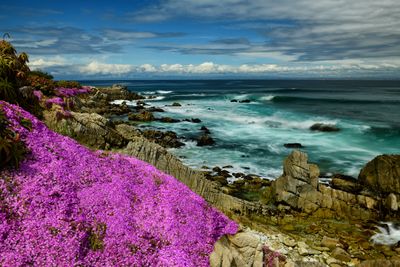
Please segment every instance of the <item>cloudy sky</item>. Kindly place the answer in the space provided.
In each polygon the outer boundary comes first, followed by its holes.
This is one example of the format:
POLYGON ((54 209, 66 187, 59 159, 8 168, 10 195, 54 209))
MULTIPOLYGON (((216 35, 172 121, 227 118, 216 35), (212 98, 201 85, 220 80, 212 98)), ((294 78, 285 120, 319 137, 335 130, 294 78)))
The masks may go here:
POLYGON ((9 33, 12 42, 19 52, 24 51, 29 52, 31 68, 50 72, 57 78, 95 79, 178 78, 324 78, 400 78, 400 0, 247 0, 167 0, 59 1, 16 1, 0 4, 0 33, 9 33))

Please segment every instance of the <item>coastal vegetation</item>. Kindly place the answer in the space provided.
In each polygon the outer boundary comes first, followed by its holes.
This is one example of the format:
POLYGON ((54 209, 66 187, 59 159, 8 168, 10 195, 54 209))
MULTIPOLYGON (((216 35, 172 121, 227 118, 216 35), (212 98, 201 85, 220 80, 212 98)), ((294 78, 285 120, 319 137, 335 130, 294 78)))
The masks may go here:
MULTIPOLYGON (((319 183, 320 171, 317 165, 309 162, 307 154, 294 149, 284 161, 282 174, 273 181, 264 179, 256 174, 233 171, 232 166, 204 166, 203 170, 195 170, 185 165, 167 150, 186 146, 175 132, 141 127, 153 123, 196 125, 200 135, 192 140, 198 146, 212 146, 221 140, 213 139, 214 129, 206 127, 201 119, 191 117, 177 118, 162 116, 164 108, 148 105, 156 96, 145 96, 132 92, 119 85, 106 88, 87 87, 73 81, 55 81, 51 75, 42 71, 29 71, 26 55, 20 61, 25 62, 24 73, 7 70, 1 80, 7 81, 0 100, 0 266, 48 265, 113 266, 281 266, 287 265, 314 266, 376 266, 395 263, 400 252, 397 237, 392 235, 398 228, 397 223, 382 225, 383 233, 376 235, 374 228, 379 220, 399 220, 399 191, 400 157, 395 155, 383 155, 375 158, 362 169, 358 178, 336 174, 328 184, 319 183), (215 208, 228 215, 229 219, 215 208)), ((308 130, 327 134, 343 130, 329 124, 316 124, 308 130)), ((172 108, 183 111, 187 103, 171 102, 165 109, 172 108)), ((5 56, 18 61, 19 56, 14 49, 8 49, 5 56)), ((286 148, 303 148, 301 143, 285 143, 286 148)), ((246 105, 252 102, 241 100, 234 103, 246 105)))
POLYGON ((0 113, 0 266, 65 266, 69 265, 94 266, 207 266, 215 242, 224 234, 235 234, 238 226, 176 179, 161 172, 154 167, 135 158, 119 154, 91 150, 66 137, 49 130, 38 118, 11 102, 24 106, 28 99, 35 99, 41 111, 56 112, 58 119, 68 119, 76 96, 89 93, 90 89, 75 82, 53 81, 51 76, 38 72, 32 74, 26 64, 28 60, 26 54, 17 55, 15 49, 6 41, 1 42, 2 51, 0 113))

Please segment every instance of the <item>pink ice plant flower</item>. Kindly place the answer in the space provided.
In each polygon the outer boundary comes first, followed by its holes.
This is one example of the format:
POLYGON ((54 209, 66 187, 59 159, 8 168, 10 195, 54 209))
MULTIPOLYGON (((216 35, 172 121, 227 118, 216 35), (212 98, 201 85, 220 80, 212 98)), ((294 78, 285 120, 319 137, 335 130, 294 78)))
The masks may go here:
POLYGON ((213 208, 186 186, 172 177, 163 173, 149 164, 132 157, 119 154, 92 151, 80 145, 74 140, 51 131, 39 120, 19 107, 0 101, 0 107, 4 110, 13 130, 18 132, 31 152, 21 164, 19 170, 4 170, 0 172, 0 266, 198 266, 209 266, 209 255, 212 251, 214 243, 224 234, 234 234, 237 230, 237 224, 213 208), (19 124, 21 117, 32 121, 31 132, 19 124))
POLYGON ((45 103, 46 103, 46 106, 50 108, 53 105, 51 104, 55 104, 63 107, 64 105, 65 107, 65 103, 63 99, 59 97, 52 97, 54 98, 47 99, 45 103))

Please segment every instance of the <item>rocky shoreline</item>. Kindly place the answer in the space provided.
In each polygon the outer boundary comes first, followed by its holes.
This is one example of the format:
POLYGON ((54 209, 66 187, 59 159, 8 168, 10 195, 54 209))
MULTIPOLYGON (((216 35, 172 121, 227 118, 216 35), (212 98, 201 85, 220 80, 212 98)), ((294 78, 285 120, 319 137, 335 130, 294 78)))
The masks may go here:
MULTIPOLYGON (((234 236, 227 236, 218 241, 210 258, 211 266, 264 266, 307 266, 400 266, 400 245, 385 246, 372 244, 369 239, 375 232, 375 227, 379 221, 399 221, 400 217, 399 205, 400 195, 400 156, 390 155, 379 156, 365 166, 357 180, 342 176, 334 176, 330 186, 319 183, 319 167, 308 163, 308 158, 305 153, 295 150, 283 162, 283 174, 274 181, 268 181, 254 175, 229 172, 229 166, 220 167, 207 171, 194 170, 186 166, 178 159, 169 153, 166 148, 183 146, 176 134, 154 130, 140 130, 139 122, 157 120, 167 123, 176 123, 175 118, 157 117, 152 113, 162 113, 161 109, 146 106, 142 96, 129 92, 123 86, 113 86, 112 88, 94 89, 90 94, 73 98, 74 108, 70 118, 57 118, 57 106, 44 112, 44 121, 51 129, 75 139, 79 142, 94 149, 112 150, 134 156, 153 165, 180 180, 214 206, 242 225, 242 230, 234 236), (123 103, 117 106, 109 103, 116 100, 138 100, 136 108, 132 109, 123 103), (128 122, 117 119, 121 114, 131 118, 128 122), (232 176, 238 178, 234 183, 228 183, 227 179, 232 176)), ((211 145, 213 140, 206 126, 197 140, 197 145, 211 145)), ((192 118, 191 123, 199 123, 198 119, 192 118)), ((170 103, 178 107, 178 103, 170 103)))

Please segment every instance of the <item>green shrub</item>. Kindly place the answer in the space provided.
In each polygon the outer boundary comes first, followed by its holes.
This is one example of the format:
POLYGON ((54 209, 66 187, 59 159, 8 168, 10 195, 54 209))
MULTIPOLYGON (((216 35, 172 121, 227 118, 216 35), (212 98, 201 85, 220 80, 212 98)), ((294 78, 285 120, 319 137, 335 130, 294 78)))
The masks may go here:
MULTIPOLYGON (((25 157, 23 156, 27 153, 27 149, 25 145, 20 139, 19 135, 10 128, 9 123, 1 106, 0 107, 0 169, 9 166, 13 166, 18 168, 20 161, 25 157)), ((21 121, 21 125, 30 129, 32 127, 30 121, 23 119, 21 121)))

